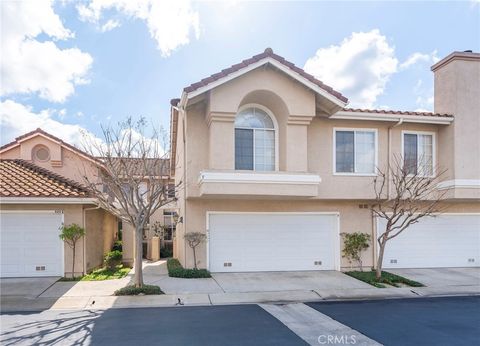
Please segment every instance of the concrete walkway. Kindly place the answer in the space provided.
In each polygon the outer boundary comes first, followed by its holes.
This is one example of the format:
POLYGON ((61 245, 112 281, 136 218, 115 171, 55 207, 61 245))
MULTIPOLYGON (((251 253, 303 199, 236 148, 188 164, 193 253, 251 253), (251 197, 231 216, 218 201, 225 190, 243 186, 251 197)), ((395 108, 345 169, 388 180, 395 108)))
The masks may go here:
POLYGON ((480 286, 476 279, 480 273, 480 268, 447 269, 439 270, 391 270, 391 271, 428 285, 427 287, 376 288, 339 272, 330 271, 320 272, 227 273, 214 274, 209 279, 181 279, 168 277, 165 260, 152 263, 144 262, 144 283, 159 285, 166 294, 157 296, 114 297, 113 293, 118 289, 124 287, 133 281, 133 270, 123 279, 99 281, 61 282, 52 283, 56 278, 47 280, 37 279, 39 283, 35 288, 26 289, 21 281, 16 281, 20 286, 17 291, 14 284, 7 284, 2 279, 1 311, 34 311, 50 309, 99 309, 137 307, 153 307, 195 305, 206 305, 309 302, 331 300, 354 300, 466 295, 480 295, 480 286), (14 296, 15 291, 24 293, 14 296), (442 273, 451 273, 445 277, 442 273))

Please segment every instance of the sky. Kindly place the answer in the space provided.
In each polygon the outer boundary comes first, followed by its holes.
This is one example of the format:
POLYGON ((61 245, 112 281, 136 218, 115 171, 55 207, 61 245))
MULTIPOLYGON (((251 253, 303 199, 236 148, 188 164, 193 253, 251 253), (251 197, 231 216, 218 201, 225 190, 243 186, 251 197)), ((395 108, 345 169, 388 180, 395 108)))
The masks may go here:
POLYGON ((130 117, 144 117, 155 126, 169 130, 170 99, 181 96, 182 89, 190 84, 263 51, 268 47, 348 97, 349 107, 433 111, 433 77, 430 66, 453 51, 480 50, 480 1, 378 2, 334 2, 314 1, 253 2, 233 1, 211 2, 134 0, 49 1, 45 0, 11 1, 1 0, 0 107, 0 144, 8 143, 18 136, 39 127, 75 145, 80 145, 84 133, 101 138, 101 126, 116 123, 130 117))

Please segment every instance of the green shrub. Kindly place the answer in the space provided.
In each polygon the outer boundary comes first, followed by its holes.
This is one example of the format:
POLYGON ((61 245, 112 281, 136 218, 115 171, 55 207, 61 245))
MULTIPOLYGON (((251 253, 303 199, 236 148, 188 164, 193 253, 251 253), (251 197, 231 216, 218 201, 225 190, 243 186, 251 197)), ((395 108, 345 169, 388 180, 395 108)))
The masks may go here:
POLYGON ((424 285, 420 283, 403 277, 398 275, 383 271, 382 271, 380 280, 376 280, 375 271, 362 272, 360 271, 351 271, 349 272, 345 272, 345 274, 367 283, 378 288, 385 288, 385 284, 396 287, 400 287, 400 284, 404 284, 413 287, 423 287, 424 285))
POLYGON ((134 286, 130 285, 120 289, 114 292, 115 297, 116 296, 137 295, 143 294, 146 295, 160 295, 165 293, 160 289, 160 287, 159 286, 151 285, 143 285, 142 287, 138 288, 134 286))
POLYGON ((118 251, 122 252, 123 250, 122 245, 122 241, 120 240, 116 240, 112 248, 112 251, 118 251))
POLYGON ((106 253, 104 259, 104 263, 106 267, 112 270, 118 265, 121 264, 122 258, 122 252, 117 250, 116 250, 106 253))
POLYGON ((211 276, 209 271, 205 269, 185 269, 180 263, 177 259, 172 258, 167 260, 168 273, 170 277, 183 278, 210 278, 211 276))
POLYGON ((125 277, 130 272, 131 268, 125 267, 122 265, 118 265, 113 268, 101 268, 97 269, 86 275, 82 277, 81 281, 98 281, 115 279, 119 279, 125 277))
POLYGON ((169 258, 173 256, 173 250, 171 246, 166 245, 166 246, 160 249, 160 257, 163 258, 169 258))
POLYGON ((349 259, 350 265, 354 261, 356 261, 362 272, 363 269, 363 264, 361 260, 361 256, 362 252, 368 249, 371 236, 366 233, 356 232, 353 233, 342 233, 344 240, 343 257, 349 259))

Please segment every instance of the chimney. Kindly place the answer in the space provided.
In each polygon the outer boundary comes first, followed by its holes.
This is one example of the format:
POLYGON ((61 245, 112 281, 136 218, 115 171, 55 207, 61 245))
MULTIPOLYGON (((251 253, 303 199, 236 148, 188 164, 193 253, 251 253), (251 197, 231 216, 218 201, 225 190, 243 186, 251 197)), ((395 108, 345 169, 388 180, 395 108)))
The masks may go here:
MULTIPOLYGON (((477 186, 475 194, 480 195, 480 53, 475 53, 470 50, 461 52, 455 51, 435 64, 431 68, 434 74, 434 112, 439 113, 447 113, 455 116, 452 124, 439 129, 438 150, 439 165, 444 169, 448 170, 447 175, 457 191, 456 186, 460 181, 466 185, 462 188, 466 194, 467 186, 477 186)), ((460 196, 455 191, 455 197, 460 198, 460 196)))

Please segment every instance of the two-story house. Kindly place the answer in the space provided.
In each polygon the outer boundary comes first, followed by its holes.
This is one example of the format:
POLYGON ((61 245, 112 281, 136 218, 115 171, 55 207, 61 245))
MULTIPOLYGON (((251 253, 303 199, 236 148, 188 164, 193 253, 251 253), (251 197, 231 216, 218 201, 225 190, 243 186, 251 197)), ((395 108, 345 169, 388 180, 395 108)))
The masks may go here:
POLYGON ((395 156, 400 156, 416 167, 427 161, 426 174, 434 175, 438 166, 448 171, 437 189, 448 190, 443 204, 447 211, 438 217, 424 219, 387 244, 384 262, 386 268, 445 267, 480 266, 480 53, 454 52, 431 67, 435 78, 434 113, 347 108, 347 98, 267 48, 263 53, 232 66, 185 88, 180 99, 171 100, 171 170, 177 184, 182 184, 178 197, 179 221, 174 242, 174 255, 187 267, 193 267, 193 254, 183 237, 186 232, 205 232, 208 240, 197 248, 198 265, 213 272, 340 270, 350 265, 341 255, 342 241, 341 233, 364 232, 372 236, 372 244, 362 258, 366 266, 375 266, 377 229, 382 227, 367 207, 374 199, 373 180, 378 168, 385 168, 395 156))

